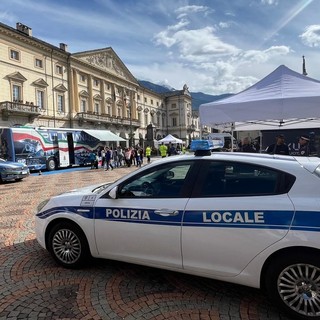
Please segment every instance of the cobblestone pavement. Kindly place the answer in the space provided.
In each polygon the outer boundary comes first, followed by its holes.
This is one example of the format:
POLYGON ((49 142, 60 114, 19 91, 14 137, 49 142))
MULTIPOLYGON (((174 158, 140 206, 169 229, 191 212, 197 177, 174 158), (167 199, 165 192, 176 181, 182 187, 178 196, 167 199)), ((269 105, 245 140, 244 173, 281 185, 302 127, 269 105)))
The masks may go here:
POLYGON ((53 195, 75 188, 106 181, 112 181, 136 168, 120 168, 112 171, 90 170, 75 171, 50 175, 33 175, 19 182, 0 184, 0 319, 127 319, 152 319, 156 320, 173 319, 233 319, 259 320, 266 319, 286 319, 266 298, 259 290, 203 278, 118 262, 97 260, 91 265, 81 270, 69 270, 58 267, 47 252, 40 247, 35 239, 34 228, 34 211, 39 202, 53 195))

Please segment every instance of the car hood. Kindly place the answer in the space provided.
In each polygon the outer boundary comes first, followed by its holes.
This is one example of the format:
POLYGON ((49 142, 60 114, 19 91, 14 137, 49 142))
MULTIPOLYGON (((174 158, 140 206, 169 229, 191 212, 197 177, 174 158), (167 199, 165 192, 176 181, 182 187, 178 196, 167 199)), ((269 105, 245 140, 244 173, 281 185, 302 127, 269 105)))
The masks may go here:
POLYGON ((27 168, 27 166, 23 164, 15 162, 11 162, 8 161, 4 162, 0 162, 0 167, 15 169, 20 169, 27 168))
POLYGON ((102 183, 88 186, 81 188, 73 189, 69 191, 63 193, 58 196, 68 195, 72 194, 73 195, 82 195, 95 194, 99 194, 104 190, 110 185, 113 184, 110 182, 108 183, 102 183))

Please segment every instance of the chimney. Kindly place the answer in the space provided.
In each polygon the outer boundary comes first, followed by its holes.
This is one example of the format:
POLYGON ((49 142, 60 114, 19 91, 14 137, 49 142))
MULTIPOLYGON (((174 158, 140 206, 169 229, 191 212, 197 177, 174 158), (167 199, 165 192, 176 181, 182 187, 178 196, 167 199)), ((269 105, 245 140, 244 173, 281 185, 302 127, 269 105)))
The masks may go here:
POLYGON ((22 24, 23 23, 18 22, 17 24, 16 22, 16 29, 21 32, 31 37, 32 37, 32 29, 27 26, 22 24))
POLYGON ((66 52, 67 52, 68 48, 68 45, 63 43, 60 43, 60 49, 66 52))

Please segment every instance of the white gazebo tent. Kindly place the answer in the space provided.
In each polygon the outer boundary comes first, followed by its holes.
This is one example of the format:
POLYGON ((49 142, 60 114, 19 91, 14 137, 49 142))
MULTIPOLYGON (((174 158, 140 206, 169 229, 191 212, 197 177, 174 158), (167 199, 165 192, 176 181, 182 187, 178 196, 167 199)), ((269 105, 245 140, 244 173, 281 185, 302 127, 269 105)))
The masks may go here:
POLYGON ((278 126, 288 125, 291 123, 313 121, 320 118, 320 81, 305 76, 290 69, 282 65, 257 83, 245 90, 237 94, 222 100, 217 101, 200 105, 199 111, 201 126, 206 125, 212 127, 223 124, 229 125, 233 131, 238 122, 250 124, 259 124, 263 127, 263 122, 272 123, 278 126))
POLYGON ((174 135, 168 134, 167 136, 160 140, 158 140, 158 144, 165 143, 163 144, 168 144, 172 143, 181 144, 183 143, 183 140, 180 139, 173 136, 174 135))

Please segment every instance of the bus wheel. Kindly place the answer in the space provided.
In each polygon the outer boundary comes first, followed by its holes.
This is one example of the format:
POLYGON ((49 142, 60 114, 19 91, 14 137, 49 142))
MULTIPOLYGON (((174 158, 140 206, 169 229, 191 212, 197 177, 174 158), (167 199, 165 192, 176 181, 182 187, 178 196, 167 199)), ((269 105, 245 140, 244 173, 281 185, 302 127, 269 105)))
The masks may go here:
POLYGON ((52 171, 56 169, 56 163, 54 159, 53 158, 49 158, 51 159, 48 159, 47 164, 47 170, 52 171))

